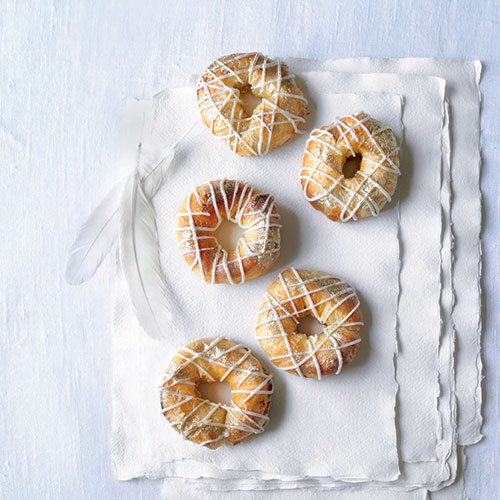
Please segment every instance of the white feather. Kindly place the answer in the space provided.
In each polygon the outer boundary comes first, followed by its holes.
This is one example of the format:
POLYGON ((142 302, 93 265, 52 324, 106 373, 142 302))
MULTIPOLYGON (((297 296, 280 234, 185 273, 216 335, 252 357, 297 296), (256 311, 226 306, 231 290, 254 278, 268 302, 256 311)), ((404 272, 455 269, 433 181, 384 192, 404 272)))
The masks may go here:
MULTIPOLYGON (((120 206, 125 180, 115 186, 108 194, 103 201, 92 213, 80 230, 75 241, 72 246, 66 269, 65 276, 68 283, 78 285, 92 278, 103 261, 119 239, 120 217, 120 206)), ((165 176, 174 158, 176 146, 191 132, 196 125, 196 121, 177 141, 162 154, 160 160, 151 167, 151 162, 145 161, 138 169, 142 184, 142 188, 148 199, 152 199, 156 194, 164 182, 165 176)))
POLYGON ((159 339, 165 335, 172 317, 165 280, 161 267, 160 254, 154 208, 151 201, 145 194, 140 181, 138 173, 130 177, 122 197, 121 213, 120 256, 122 268, 128 285, 132 303, 137 317, 144 331, 152 338, 159 339))
MULTIPOLYGON (((74 285, 79 285, 91 279, 105 258, 119 239, 120 217, 120 206, 125 180, 123 180, 112 188, 101 203, 91 214, 80 230, 72 246, 66 269, 65 277, 68 283, 74 285)), ((144 191, 150 199, 155 196, 162 184, 166 173, 173 160, 175 152, 175 145, 166 150, 161 159, 151 168, 142 171, 141 176, 144 191)))
POLYGON ((71 248, 66 268, 65 275, 66 280, 69 284, 78 285, 92 278, 99 266, 118 240, 120 221, 120 202, 123 191, 125 180, 114 186, 101 203, 92 213, 80 230, 71 248))

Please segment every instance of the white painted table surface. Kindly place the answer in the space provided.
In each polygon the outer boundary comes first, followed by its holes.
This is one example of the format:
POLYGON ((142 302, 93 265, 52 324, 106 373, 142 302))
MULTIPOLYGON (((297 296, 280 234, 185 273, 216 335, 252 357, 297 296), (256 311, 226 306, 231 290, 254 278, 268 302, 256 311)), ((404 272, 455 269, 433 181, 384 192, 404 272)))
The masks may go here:
POLYGON ((471 499, 498 499, 500 446, 499 405, 500 372, 498 326, 499 233, 500 53, 500 6, 498 1, 362 1, 195 1, 3 0, 0 4, 0 194, 1 203, 0 304, 1 345, 0 366, 0 498, 11 499, 117 499, 158 498, 160 483, 152 481, 119 482, 113 479, 110 458, 110 430, 112 275, 109 264, 89 283, 76 289, 65 284, 63 274, 68 249, 80 225, 122 172, 116 166, 118 137, 126 98, 150 96, 172 82, 172 74, 197 72, 214 57, 230 52, 258 50, 273 56, 321 58, 364 56, 387 57, 418 56, 467 59, 478 58, 484 63, 482 124, 484 216, 484 312, 485 412, 484 440, 468 453, 467 491, 471 499))

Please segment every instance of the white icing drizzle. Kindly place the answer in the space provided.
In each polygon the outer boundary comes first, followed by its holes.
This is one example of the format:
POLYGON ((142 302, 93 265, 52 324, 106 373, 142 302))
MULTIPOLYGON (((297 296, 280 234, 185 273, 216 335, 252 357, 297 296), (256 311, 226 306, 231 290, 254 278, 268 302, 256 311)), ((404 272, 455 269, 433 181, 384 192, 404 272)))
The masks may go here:
POLYGON ((188 196, 185 203, 186 211, 177 213, 177 223, 176 232, 180 233, 179 244, 180 253, 185 257, 190 256, 192 260, 190 268, 199 270, 201 277, 212 284, 221 281, 221 275, 231 284, 245 283, 246 275, 244 261, 249 259, 275 258, 280 252, 280 217, 275 208, 273 196, 257 193, 246 183, 223 179, 219 182, 213 181, 197 188, 188 196), (230 258, 228 251, 221 246, 213 233, 218 229, 224 218, 218 206, 218 194, 222 199, 226 219, 246 229, 230 258), (194 198, 199 207, 203 204, 198 191, 208 185, 211 199, 207 211, 197 211, 192 208, 194 198), (209 217, 214 214, 218 220, 214 228, 203 225, 202 217, 209 217), (257 197, 266 196, 264 203, 257 211, 248 209, 257 197), (212 245, 202 248, 199 240, 214 240, 212 245), (231 201, 227 190, 233 186, 231 201), (232 215, 238 194, 239 199, 236 205, 236 212, 232 215), (208 276, 204 267, 209 265, 208 276), (256 239, 252 233, 257 233, 256 239))
POLYGON ((280 300, 267 291, 259 313, 259 318, 267 317, 256 325, 256 335, 259 341, 265 341, 270 339, 281 338, 287 350, 286 354, 270 357, 272 361, 288 359, 290 364, 283 366, 276 365, 286 371, 292 371, 303 377, 301 366, 311 359, 315 366, 318 380, 322 376, 320 363, 317 356, 318 352, 335 352, 337 360, 337 375, 341 372, 344 362, 342 350, 346 348, 361 342, 360 338, 346 343, 339 328, 356 327, 363 327, 363 322, 349 322, 349 318, 357 311, 360 306, 359 300, 353 288, 339 278, 326 274, 304 280, 298 271, 293 267, 289 270, 293 276, 280 274, 278 279, 282 289, 287 298, 280 300), (283 322, 287 319, 292 319, 297 325, 301 317, 309 314, 325 325, 330 317, 343 303, 352 298, 356 299, 352 309, 334 324, 325 326, 322 339, 321 335, 312 335, 307 338, 308 352, 297 352, 292 349, 289 336, 295 335, 296 331, 287 330, 283 322), (315 300, 314 295, 323 291, 328 291, 328 297, 321 300, 315 300), (303 298, 306 306, 301 309, 297 308, 295 301, 303 298), (323 304, 330 304, 330 307, 320 314, 317 307, 323 304))
MULTIPOLYGON (((401 175, 399 168, 392 158, 399 151, 398 147, 388 152, 384 150, 375 137, 390 128, 381 127, 373 134, 364 123, 372 118, 367 115, 360 119, 355 115, 346 115, 324 129, 313 129, 307 143, 304 154, 316 160, 313 166, 302 166, 299 178, 303 181, 303 192, 308 201, 315 202, 329 198, 331 202, 340 206, 342 210, 340 217, 340 221, 358 220, 357 213, 361 207, 366 208, 372 216, 378 215, 382 207, 378 204, 374 193, 379 192, 390 203, 391 196, 373 177, 376 171, 380 169, 392 174, 401 175), (379 153, 379 161, 363 156, 363 162, 372 164, 373 168, 366 172, 366 167, 359 170, 353 178, 358 180, 356 188, 352 189, 347 186, 344 175, 339 173, 318 156, 310 152, 308 148, 311 142, 316 142, 327 148, 336 155, 344 156, 341 146, 345 147, 353 157, 359 152, 353 149, 352 141, 359 142, 359 138, 356 132, 362 130, 368 139, 379 153), (321 193, 316 196, 308 196, 307 191, 310 183, 321 188, 321 193), (342 200, 337 194, 341 189, 347 193, 347 201, 342 200), (340 135, 336 140, 331 130, 338 130, 340 135), (346 124, 346 118, 354 121, 353 125, 346 124), (333 145, 323 138, 329 137, 334 143, 333 145), (321 180, 316 179, 319 175, 321 180)), ((359 115, 363 115, 362 111, 359 115)))
POLYGON ((201 112, 206 116, 213 117, 209 127, 213 133, 215 124, 219 120, 223 122, 227 130, 227 135, 219 137, 229 143, 232 151, 236 152, 239 144, 243 143, 254 156, 266 154, 270 150, 273 131, 278 125, 291 124, 295 133, 301 133, 297 125, 306 122, 303 117, 292 113, 279 105, 279 98, 295 99, 307 103, 305 97, 299 94, 295 94, 282 90, 283 82, 287 80, 294 80, 295 76, 291 74, 283 75, 284 65, 278 61, 273 61, 257 53, 247 53, 226 57, 224 61, 216 59, 213 64, 198 80, 197 89, 203 89, 203 97, 198 101, 201 112), (250 117, 245 117, 245 113, 241 105, 240 90, 228 84, 228 80, 235 78, 240 86, 248 84, 255 70, 261 70, 261 76, 260 81, 252 86, 252 92, 264 93, 267 87, 273 89, 268 97, 262 97, 262 102, 250 117), (253 58, 251 64, 240 70, 232 70, 231 65, 244 58, 253 58), (258 129, 259 137, 256 146, 245 139, 249 133, 258 129), (276 68, 276 78, 268 78, 268 70, 276 68), (216 74, 218 69, 224 69, 226 74, 220 76, 216 74))
MULTIPOLYGON (((202 351, 197 352, 186 346, 181 349, 177 354, 184 362, 175 366, 172 372, 165 377, 160 388, 160 392, 175 396, 175 401, 161 410, 165 414, 197 398, 185 394, 180 386, 185 385, 196 385, 194 381, 178 375, 189 365, 193 365, 199 373, 203 373, 210 381, 224 382, 231 373, 236 372, 243 375, 236 386, 232 388, 233 394, 248 394, 242 401, 243 406, 252 398, 259 395, 272 395, 274 388, 272 382, 272 375, 256 369, 242 368, 243 363, 253 354, 249 349, 239 344, 235 344, 226 350, 219 346, 224 337, 218 337, 209 343, 205 344, 202 351), (198 364, 199 359, 226 368, 224 375, 217 380, 198 364), (243 348, 243 355, 235 362, 224 361, 225 355, 243 348), (254 385, 253 390, 239 388, 251 377, 254 385), (263 390, 270 383, 271 389, 263 390)), ((242 431, 251 434, 257 434, 263 431, 265 425, 269 419, 268 415, 257 413, 243 408, 232 401, 228 405, 200 399, 199 403, 187 413, 177 413, 179 420, 169 420, 170 424, 174 427, 187 439, 192 433, 205 427, 221 427, 225 429, 217 438, 199 443, 204 446, 228 438, 232 430, 242 431), (223 422, 217 422, 210 419, 219 410, 226 411, 226 416, 223 422)))

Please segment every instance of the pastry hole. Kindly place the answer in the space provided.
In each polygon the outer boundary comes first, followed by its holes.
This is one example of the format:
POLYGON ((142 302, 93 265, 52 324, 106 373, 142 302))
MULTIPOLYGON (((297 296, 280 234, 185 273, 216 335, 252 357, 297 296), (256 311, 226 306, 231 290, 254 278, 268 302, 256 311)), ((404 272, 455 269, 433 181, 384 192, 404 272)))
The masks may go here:
POLYGON ((217 229, 215 236, 222 247, 227 251, 231 251, 235 249, 237 245, 238 241, 242 236, 244 234, 245 230, 235 223, 225 220, 223 220, 217 229))
POLYGON ((200 394, 201 398, 206 399, 210 401, 215 403, 230 404, 232 399, 232 393, 231 388, 228 382, 208 382, 204 383, 200 383, 198 386, 198 390, 200 394))
POLYGON ((353 178, 360 169, 362 157, 361 155, 354 155, 356 156, 351 156, 347 158, 344 164, 343 169, 343 173, 344 177, 348 179, 353 178))
POLYGON ((312 316, 304 316, 299 322, 297 326, 297 331, 300 333, 305 334, 309 336, 321 334, 324 330, 324 326, 318 320, 312 316))
POLYGON ((240 98, 242 106, 248 116, 252 115, 256 107, 261 103, 262 99, 254 95, 251 91, 250 85, 243 88, 240 92, 240 98))

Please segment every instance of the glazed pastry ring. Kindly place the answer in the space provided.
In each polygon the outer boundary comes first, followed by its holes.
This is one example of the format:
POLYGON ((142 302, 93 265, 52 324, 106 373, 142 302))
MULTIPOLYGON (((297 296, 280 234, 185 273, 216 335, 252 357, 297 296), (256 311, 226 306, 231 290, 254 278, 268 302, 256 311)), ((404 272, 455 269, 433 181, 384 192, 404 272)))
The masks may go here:
POLYGON ((202 121, 214 135, 226 141, 231 150, 241 156, 252 156, 263 155, 280 146, 299 131, 299 125, 304 122, 307 109, 307 101, 296 84, 294 75, 289 72, 286 65, 257 53, 240 53, 225 56, 215 60, 199 78, 197 86, 197 98, 202 121), (262 100, 250 117, 244 108, 241 95, 247 90, 262 100))
POLYGON ((272 195, 260 193, 244 182, 223 179, 209 182, 198 187, 184 198, 176 216, 176 234, 181 255, 188 266, 208 283, 221 283, 238 284, 261 275, 269 270, 279 256, 280 248, 280 218, 272 195), (216 238, 215 232, 224 219, 237 224, 245 230, 234 250, 229 252, 220 245, 216 238))
POLYGON ((304 194, 313 207, 321 211, 331 220, 345 222, 358 220, 377 215, 386 204, 390 202, 395 191, 400 173, 397 141, 392 130, 364 113, 342 117, 330 125, 312 131, 306 146, 300 173, 300 178, 304 194), (361 154, 360 168, 352 178, 345 177, 343 171, 347 159, 361 154))
POLYGON ((291 268, 279 274, 278 278, 270 285, 261 304, 256 327, 256 336, 264 350, 277 367, 289 373, 304 377, 321 379, 323 375, 340 373, 352 360, 358 351, 363 320, 359 300, 354 289, 349 285, 340 279, 322 272, 302 270, 291 268), (306 316, 314 316, 325 328, 320 334, 308 335, 297 331, 299 322, 306 316))
POLYGON ((248 348, 222 338, 200 339, 180 349, 171 361, 161 387, 161 406, 164 415, 172 426, 186 438, 197 444, 213 448, 228 444, 234 445, 252 435, 262 432, 268 420, 273 390, 272 375, 268 374, 259 361, 248 348), (201 382, 224 382, 228 382, 232 390, 232 400, 230 404, 215 403, 201 397, 197 387, 201 382))

